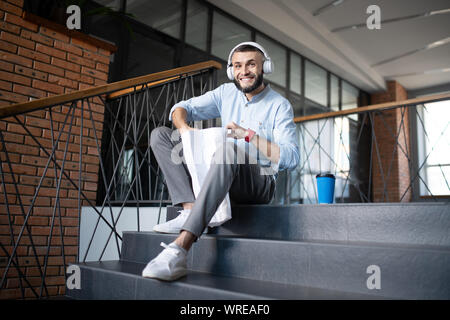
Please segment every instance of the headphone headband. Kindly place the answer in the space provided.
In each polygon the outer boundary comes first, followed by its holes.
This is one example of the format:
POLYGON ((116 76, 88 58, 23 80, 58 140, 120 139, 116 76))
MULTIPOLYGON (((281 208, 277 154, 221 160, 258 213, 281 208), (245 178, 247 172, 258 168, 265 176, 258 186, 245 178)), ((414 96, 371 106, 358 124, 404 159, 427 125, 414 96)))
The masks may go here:
POLYGON ((260 50, 263 54, 266 60, 270 59, 266 51, 262 46, 255 42, 251 42, 250 41, 246 42, 243 42, 235 46, 230 52, 228 59, 228 65, 231 65, 232 61, 231 60, 234 53, 237 48, 244 45, 249 45, 254 47, 260 50))
POLYGON ((231 59, 236 49, 241 46, 246 45, 252 46, 260 50, 263 54, 265 59, 263 63, 263 71, 265 74, 269 74, 273 72, 273 63, 271 59, 268 55, 266 51, 262 46, 255 42, 242 42, 234 47, 230 52, 228 59, 227 71, 227 75, 230 81, 234 79, 234 75, 232 63, 231 59))

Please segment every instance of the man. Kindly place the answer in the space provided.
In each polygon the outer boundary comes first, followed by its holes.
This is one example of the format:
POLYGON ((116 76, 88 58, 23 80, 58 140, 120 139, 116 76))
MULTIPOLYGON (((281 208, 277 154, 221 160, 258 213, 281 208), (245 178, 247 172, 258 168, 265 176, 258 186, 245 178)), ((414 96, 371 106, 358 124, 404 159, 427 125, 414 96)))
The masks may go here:
POLYGON ((212 163, 196 200, 193 194, 189 174, 184 164, 174 164, 171 160, 171 153, 176 144, 171 138, 172 130, 165 127, 160 127, 153 130, 151 136, 151 147, 164 174, 173 205, 181 204, 183 209, 177 218, 154 227, 154 231, 179 234, 176 240, 168 245, 160 243, 165 249, 154 259, 148 263, 142 274, 146 277, 168 280, 174 280, 186 275, 187 252, 208 225, 218 207, 229 192, 231 202, 238 203, 267 204, 272 200, 275 189, 275 182, 278 170, 293 169, 298 165, 299 157, 292 107, 288 101, 263 82, 263 74, 272 72, 273 64, 263 47, 253 42, 244 42, 232 49, 229 56, 227 74, 232 83, 227 83, 201 96, 192 98, 174 105, 170 111, 169 118, 181 134, 194 129, 188 126, 187 121, 213 119, 219 117, 229 132, 228 136, 235 139, 235 143, 223 143, 215 152, 212 163), (245 163, 229 161, 244 154, 245 163), (227 160, 223 162, 223 154, 227 160))

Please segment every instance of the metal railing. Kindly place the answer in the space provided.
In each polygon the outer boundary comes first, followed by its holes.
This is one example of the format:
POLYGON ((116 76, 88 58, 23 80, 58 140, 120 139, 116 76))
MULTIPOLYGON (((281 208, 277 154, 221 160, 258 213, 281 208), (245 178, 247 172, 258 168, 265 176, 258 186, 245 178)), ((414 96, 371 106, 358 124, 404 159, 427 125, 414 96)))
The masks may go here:
POLYGON ((0 242, 1 272, 0 293, 9 292, 11 297, 22 298, 41 298, 61 294, 66 282, 66 270, 68 263, 85 261, 100 228, 106 227, 108 235, 106 243, 99 252, 98 261, 104 256, 107 247, 111 242, 119 257, 121 237, 118 227, 125 206, 133 205, 136 210, 137 230, 140 230, 140 211, 143 206, 157 205, 161 214, 162 204, 169 201, 165 183, 150 149, 150 133, 153 128, 164 125, 169 126, 168 111, 176 102, 205 93, 215 87, 216 71, 222 66, 214 60, 197 64, 79 91, 0 108, 0 199, 1 235, 0 242), (86 250, 82 254, 78 247, 81 225, 81 210, 89 209, 96 218, 86 250))
POLYGON ((286 192, 278 194, 275 203, 318 203, 316 180, 316 174, 327 172, 336 175, 335 202, 410 202, 428 200, 441 201, 450 198, 450 118, 450 94, 440 94, 426 97, 344 110, 295 118, 298 132, 301 158, 299 166, 292 172, 283 174, 278 182, 279 189, 286 192), (431 125, 424 120, 435 114, 441 114, 442 121, 431 125), (427 176, 427 168, 434 166, 439 169, 439 174, 433 173, 433 177, 427 176), (432 104, 440 101, 447 101, 447 106, 432 104), (442 110, 447 110, 447 119, 442 110), (431 138, 429 131, 435 132, 431 138), (429 165, 432 158, 435 164, 429 165))

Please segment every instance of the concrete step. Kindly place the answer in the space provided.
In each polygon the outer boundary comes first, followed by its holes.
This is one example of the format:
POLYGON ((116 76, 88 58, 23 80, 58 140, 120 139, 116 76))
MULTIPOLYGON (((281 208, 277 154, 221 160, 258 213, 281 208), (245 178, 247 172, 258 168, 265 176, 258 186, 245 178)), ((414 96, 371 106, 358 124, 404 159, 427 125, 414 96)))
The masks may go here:
MULTIPOLYGON (((229 236, 203 235, 194 245, 189 253, 188 266, 190 270, 225 276, 319 288, 336 291, 341 291, 405 299, 450 299, 450 248, 441 246, 388 244, 360 242, 334 241, 291 241, 247 238, 229 236), (369 289, 367 283, 373 272, 368 273, 368 268, 374 265, 380 268, 379 278, 381 285, 381 289, 369 289)), ((156 256, 162 249, 160 242, 171 243, 177 235, 169 235, 150 232, 123 232, 122 260, 136 262, 145 264, 156 256)))
MULTIPOLYGON (((222 235, 228 235, 285 240, 356 241, 379 243, 401 243, 406 244, 450 246, 450 202, 434 202, 432 203, 408 203, 352 204, 290 205, 286 206, 270 205, 244 205, 234 206, 232 210, 233 218, 219 227, 210 229, 210 233, 222 235)), ((175 218, 178 214, 179 207, 167 207, 167 220, 175 218)))
POLYGON ((246 300, 255 299, 259 300, 270 299, 364 299, 379 299, 379 297, 370 295, 343 292, 261 281, 220 276, 199 272, 189 271, 187 276, 173 282, 168 282, 144 278, 140 275, 146 264, 124 261, 105 261, 103 262, 90 262, 79 264, 81 275, 81 289, 67 289, 66 296, 72 299, 107 299, 136 300, 147 299, 156 300, 160 299, 169 300, 246 300))

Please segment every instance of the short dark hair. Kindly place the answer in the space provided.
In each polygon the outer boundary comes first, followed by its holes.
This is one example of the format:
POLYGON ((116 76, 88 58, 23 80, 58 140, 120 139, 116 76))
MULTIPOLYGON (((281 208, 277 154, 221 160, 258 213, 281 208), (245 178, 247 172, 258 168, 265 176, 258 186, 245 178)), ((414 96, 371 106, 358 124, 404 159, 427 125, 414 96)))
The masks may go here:
POLYGON ((264 53, 259 49, 251 45, 245 44, 238 47, 234 50, 233 55, 236 52, 246 52, 250 51, 255 52, 260 52, 264 58, 264 53))

